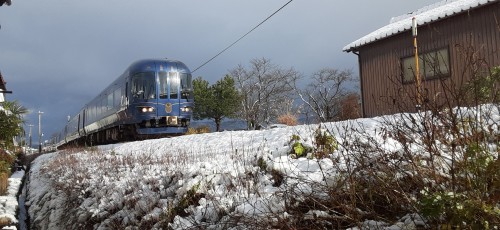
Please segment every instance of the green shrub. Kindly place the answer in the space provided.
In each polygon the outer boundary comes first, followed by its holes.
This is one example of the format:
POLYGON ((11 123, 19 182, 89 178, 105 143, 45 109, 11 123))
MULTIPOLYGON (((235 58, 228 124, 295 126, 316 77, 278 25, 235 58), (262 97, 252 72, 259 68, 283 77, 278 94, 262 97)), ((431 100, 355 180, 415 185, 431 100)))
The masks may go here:
POLYGON ((476 76, 471 80, 462 86, 461 90, 461 94, 467 97, 467 99, 472 100, 475 104, 492 103, 498 103, 500 99, 500 94, 497 92, 500 87, 500 66, 491 69, 489 76, 480 75, 476 76))
POLYGON ((22 133, 23 130, 22 125, 24 121, 21 115, 25 114, 29 111, 27 109, 20 105, 15 101, 5 101, 1 103, 4 110, 0 110, 0 148, 3 147, 11 148, 15 146, 13 146, 13 138, 18 135, 22 133))
POLYGON ((306 157, 309 153, 313 153, 313 157, 319 158, 323 158, 327 157, 331 154, 338 149, 338 143, 336 139, 325 130, 322 130, 320 126, 315 132, 314 136, 314 140, 315 146, 314 148, 307 145, 302 142, 300 136, 293 134, 290 139, 290 143, 291 147, 290 154, 296 157, 306 157))
POLYGON ((257 165, 260 169, 260 170, 264 172, 267 171, 267 164, 265 160, 264 161, 263 157, 259 157, 257 161, 257 165))
POLYGON ((289 144, 291 145, 291 149, 289 153, 291 155, 294 157, 304 157, 308 154, 307 153, 311 152, 311 148, 307 147, 303 144, 301 143, 301 139, 299 135, 293 134, 290 139, 289 144))
POLYGON ((302 157, 304 154, 306 150, 303 145, 299 142, 295 142, 292 147, 294 149, 292 150, 294 154, 296 154, 297 157, 302 157))
POLYGON ((291 141, 300 141, 301 138, 299 138, 301 137, 295 134, 293 134, 291 138, 291 141))
MULTIPOLYGON (((451 181, 444 183, 433 191, 422 191, 422 196, 419 200, 420 209, 423 215, 434 223, 441 223, 454 228, 490 229, 490 223, 500 223, 500 183, 500 160, 488 147, 487 138, 482 138, 476 139, 485 135, 482 131, 468 128, 466 132, 461 132, 462 136, 456 139, 455 144, 459 142, 461 150, 463 148, 463 156, 456 158, 452 170, 454 177, 451 181)), ((478 126, 479 121, 472 118, 467 120, 467 124, 471 127, 478 126)), ((459 120, 455 126, 464 126, 459 120)))
POLYGON ((431 193, 423 192, 423 195, 420 201, 420 210, 424 216, 432 220, 443 223, 448 226, 459 229, 466 226, 470 227, 473 229, 489 229, 489 223, 497 223, 500 217, 500 208, 487 202, 476 199, 469 194, 465 193, 441 192, 435 192, 431 193))
POLYGON ((189 215, 185 210, 187 208, 191 205, 197 205, 200 199, 206 196, 205 195, 205 194, 196 192, 199 188, 199 184, 196 184, 189 190, 184 195, 178 202, 177 205, 170 204, 167 211, 166 216, 163 217, 167 224, 168 223, 172 223, 176 215, 183 217, 185 217, 189 215))
POLYGON ((338 149, 338 143, 335 138, 326 131, 325 130, 321 130, 321 128, 318 128, 315 132, 315 139, 316 149, 317 155, 324 156, 331 154, 336 150, 338 149))

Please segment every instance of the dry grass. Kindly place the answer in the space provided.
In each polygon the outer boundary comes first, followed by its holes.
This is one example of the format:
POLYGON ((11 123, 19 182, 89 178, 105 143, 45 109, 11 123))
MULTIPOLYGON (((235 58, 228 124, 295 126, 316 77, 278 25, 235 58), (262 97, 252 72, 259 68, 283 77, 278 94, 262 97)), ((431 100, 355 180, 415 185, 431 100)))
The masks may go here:
POLYGON ((279 124, 284 124, 290 126, 296 126, 298 124, 298 120, 296 115, 290 114, 286 114, 278 117, 277 120, 279 124))
POLYGON ((8 186, 8 184, 9 174, 4 172, 2 173, 0 173, 0 194, 6 194, 8 186))
POLYGON ((187 133, 186 131, 186 135, 198 134, 209 133, 210 133, 210 127, 208 126, 201 126, 199 127, 194 128, 190 127, 189 126, 187 133))

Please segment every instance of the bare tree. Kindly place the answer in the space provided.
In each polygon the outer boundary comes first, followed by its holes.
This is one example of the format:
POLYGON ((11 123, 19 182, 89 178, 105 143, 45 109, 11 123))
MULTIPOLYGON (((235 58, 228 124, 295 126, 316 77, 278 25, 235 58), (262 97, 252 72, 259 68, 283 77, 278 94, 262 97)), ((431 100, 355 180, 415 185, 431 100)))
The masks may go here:
POLYGON ((311 75, 312 82, 304 89, 296 89, 301 99, 309 110, 317 116, 320 122, 324 122, 338 120, 341 112, 341 101, 348 95, 353 92, 347 89, 349 83, 354 83, 353 74, 351 70, 345 70, 341 71, 333 68, 324 68, 311 75))
POLYGON ((235 79, 236 85, 243 96, 242 105, 241 118, 246 120, 249 129, 257 129, 263 124, 269 124, 274 119, 285 111, 289 110, 290 100, 293 96, 295 82, 300 78, 300 74, 292 68, 287 69, 283 69, 276 65, 272 64, 270 60, 265 58, 251 60, 249 70, 240 64, 234 69, 230 71, 231 76, 235 79))
POLYGON ((338 116, 338 120, 342 120, 355 119, 362 117, 360 103, 360 95, 357 93, 351 92, 345 96, 341 99, 340 104, 341 110, 339 115, 338 116))
POLYGON ((0 0, 0 6, 5 5, 3 4, 10 5, 11 5, 11 0, 0 0))

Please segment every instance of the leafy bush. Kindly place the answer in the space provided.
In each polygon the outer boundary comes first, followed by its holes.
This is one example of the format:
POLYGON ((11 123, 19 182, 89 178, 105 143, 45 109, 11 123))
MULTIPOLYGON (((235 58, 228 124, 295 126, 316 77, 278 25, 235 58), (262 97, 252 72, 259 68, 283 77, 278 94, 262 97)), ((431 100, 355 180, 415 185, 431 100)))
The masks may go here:
POLYGON ((21 124, 24 122, 20 115, 26 114, 28 111, 27 109, 21 106, 15 101, 3 101, 2 105, 4 109, 0 110, 0 148, 5 147, 9 148, 13 147, 13 138, 19 134, 23 131, 21 124))
POLYGON ((460 228, 470 226, 474 228, 489 229, 489 223, 498 223, 500 220, 500 207, 498 206, 500 202, 500 160, 479 143, 466 143, 463 158, 459 159, 455 162, 454 172, 455 178, 452 183, 446 183, 444 188, 431 192, 425 190, 422 192, 423 196, 420 200, 420 206, 423 214, 432 221, 445 223, 460 228))
POLYGON ((315 137, 314 135, 315 140, 316 150, 316 154, 318 158, 321 158, 333 153, 334 151, 338 149, 338 143, 335 138, 331 135, 329 134, 327 130, 323 130, 319 127, 315 132, 315 137))
POLYGON ((435 192, 431 193, 423 192, 423 196, 420 200, 420 209, 423 215, 433 221, 439 222, 441 220, 448 225, 458 229, 467 228, 467 227, 475 229, 490 229, 490 222, 488 220, 498 221, 500 214, 500 208, 487 202, 471 198, 470 194, 464 193, 442 192, 435 192))
POLYGON ((461 88, 462 94, 466 96, 470 100, 474 101, 476 104, 481 103, 489 103, 494 102, 498 103, 500 99, 500 95, 498 91, 500 87, 500 66, 492 68, 488 76, 481 75, 475 76, 472 80, 468 82, 461 88))
POLYGON ((327 130, 321 129, 321 125, 315 132, 314 137, 314 141, 315 147, 308 146, 306 143, 301 142, 301 138, 297 134, 292 135, 290 142, 291 146, 290 154, 291 154, 295 157, 306 157, 310 152, 314 155, 310 157, 323 158, 327 157, 331 154, 338 149, 338 143, 332 135, 331 136, 327 130))
POLYGON ((289 143, 290 145, 291 143, 291 149, 289 153, 290 154, 295 158, 303 157, 307 156, 308 153, 312 152, 312 148, 302 143, 301 140, 300 136, 293 134, 289 143))

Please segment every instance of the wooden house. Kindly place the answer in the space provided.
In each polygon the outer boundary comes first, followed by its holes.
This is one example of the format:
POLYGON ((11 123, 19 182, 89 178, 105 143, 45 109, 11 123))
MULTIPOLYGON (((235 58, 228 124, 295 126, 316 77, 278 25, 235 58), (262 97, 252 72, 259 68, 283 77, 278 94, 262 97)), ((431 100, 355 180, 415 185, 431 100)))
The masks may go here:
POLYGON ((412 112, 416 110, 417 99, 419 94, 425 103, 444 103, 458 88, 477 74, 487 74, 491 67, 500 66, 500 0, 447 0, 428 6, 409 14, 393 18, 389 24, 345 46, 343 50, 347 52, 352 52, 358 56, 363 114, 364 118, 400 112, 412 112), (416 38, 418 49, 419 71, 416 71, 415 49, 414 37, 412 33, 412 23, 414 17, 417 24, 418 31, 416 38), (417 82, 421 82, 421 86, 418 91, 417 82))
POLYGON ((8 93, 8 92, 6 88, 6 83, 3 78, 2 74, 0 72, 0 107, 2 106, 1 103, 5 101, 5 94, 8 93))

